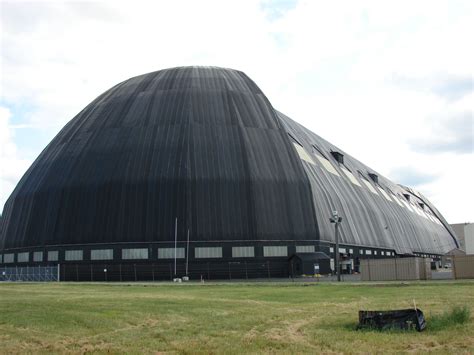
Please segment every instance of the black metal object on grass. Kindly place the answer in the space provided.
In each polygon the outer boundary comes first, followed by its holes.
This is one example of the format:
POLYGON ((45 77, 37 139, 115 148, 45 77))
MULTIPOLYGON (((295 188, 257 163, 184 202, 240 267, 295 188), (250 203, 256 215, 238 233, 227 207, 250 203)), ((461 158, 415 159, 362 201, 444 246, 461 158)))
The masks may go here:
POLYGON ((415 308, 413 309, 408 309, 385 311, 359 311, 359 324, 357 329, 370 329, 387 330, 391 329, 410 330, 415 329, 418 331, 423 331, 427 325, 422 311, 415 308))

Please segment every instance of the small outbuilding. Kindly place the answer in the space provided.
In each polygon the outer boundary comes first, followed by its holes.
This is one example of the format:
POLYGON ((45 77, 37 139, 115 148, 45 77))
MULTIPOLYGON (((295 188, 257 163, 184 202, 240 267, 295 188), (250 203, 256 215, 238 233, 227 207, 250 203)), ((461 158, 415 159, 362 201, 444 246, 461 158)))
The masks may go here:
POLYGON ((289 259, 291 276, 311 275, 320 274, 327 274, 331 273, 330 262, 330 257, 326 254, 322 252, 313 252, 311 253, 296 253, 292 255, 289 259))

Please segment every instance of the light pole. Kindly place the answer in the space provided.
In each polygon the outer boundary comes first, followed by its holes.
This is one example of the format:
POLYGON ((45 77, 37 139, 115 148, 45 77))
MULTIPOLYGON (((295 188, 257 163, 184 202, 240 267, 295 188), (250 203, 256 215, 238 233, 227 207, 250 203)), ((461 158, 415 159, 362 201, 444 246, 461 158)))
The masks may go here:
POLYGON ((339 216, 337 211, 333 211, 332 213, 332 217, 330 218, 330 222, 335 224, 335 265, 337 276, 337 281, 340 282, 341 280, 340 274, 339 259, 339 234, 338 227, 339 225, 342 221, 342 217, 339 216))

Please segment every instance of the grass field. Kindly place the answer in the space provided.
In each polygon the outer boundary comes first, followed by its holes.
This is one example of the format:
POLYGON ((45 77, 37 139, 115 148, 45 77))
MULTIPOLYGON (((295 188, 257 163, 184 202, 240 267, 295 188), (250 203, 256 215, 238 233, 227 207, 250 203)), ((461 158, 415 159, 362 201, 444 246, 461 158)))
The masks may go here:
POLYGON ((104 352, 121 353, 254 353, 258 352, 275 353, 386 353, 397 352, 474 353, 474 323, 472 319, 466 324, 449 325, 430 329, 430 319, 448 310, 454 305, 467 305, 474 312, 474 282, 428 282, 408 284, 347 284, 339 285, 330 283, 308 284, 299 283, 219 284, 79 284, 70 283, 28 284, 13 283, 0 284, 0 353, 65 353, 104 352), (383 309, 411 307, 414 299, 427 318, 429 328, 423 332, 384 332, 355 330, 359 309, 383 309))

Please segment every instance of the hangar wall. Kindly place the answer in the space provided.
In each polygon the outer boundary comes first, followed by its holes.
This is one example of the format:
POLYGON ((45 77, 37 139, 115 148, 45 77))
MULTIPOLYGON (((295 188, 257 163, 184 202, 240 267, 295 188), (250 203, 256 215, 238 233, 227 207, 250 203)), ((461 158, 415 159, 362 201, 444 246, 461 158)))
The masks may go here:
POLYGON ((160 261, 159 250, 173 248, 176 230, 181 249, 190 230, 190 257, 198 266, 205 259, 225 263, 237 260, 280 260, 284 265, 289 255, 306 246, 332 254, 333 230, 328 218, 332 210, 337 209, 344 218, 341 230, 341 246, 353 258, 388 256, 396 254, 440 255, 456 247, 454 234, 438 211, 422 195, 411 189, 395 184, 273 108, 261 90, 243 72, 215 67, 185 67, 164 70, 135 77, 118 84, 98 97, 66 125, 38 157, 22 178, 6 203, 0 229, 0 263, 8 264, 38 262, 58 263, 133 262, 122 254, 129 249, 147 249, 147 256, 136 260, 160 261), (112 259, 93 259, 94 250, 114 250, 112 259), (253 256, 233 255, 233 248, 254 248, 253 256), (74 251, 82 251, 82 259, 67 258, 74 251), (222 248, 218 257, 210 252, 210 248, 222 248), (49 252, 57 252, 57 258, 49 258, 49 252), (35 261, 35 252, 44 256, 35 261), (209 248, 204 255, 198 248, 209 248))

